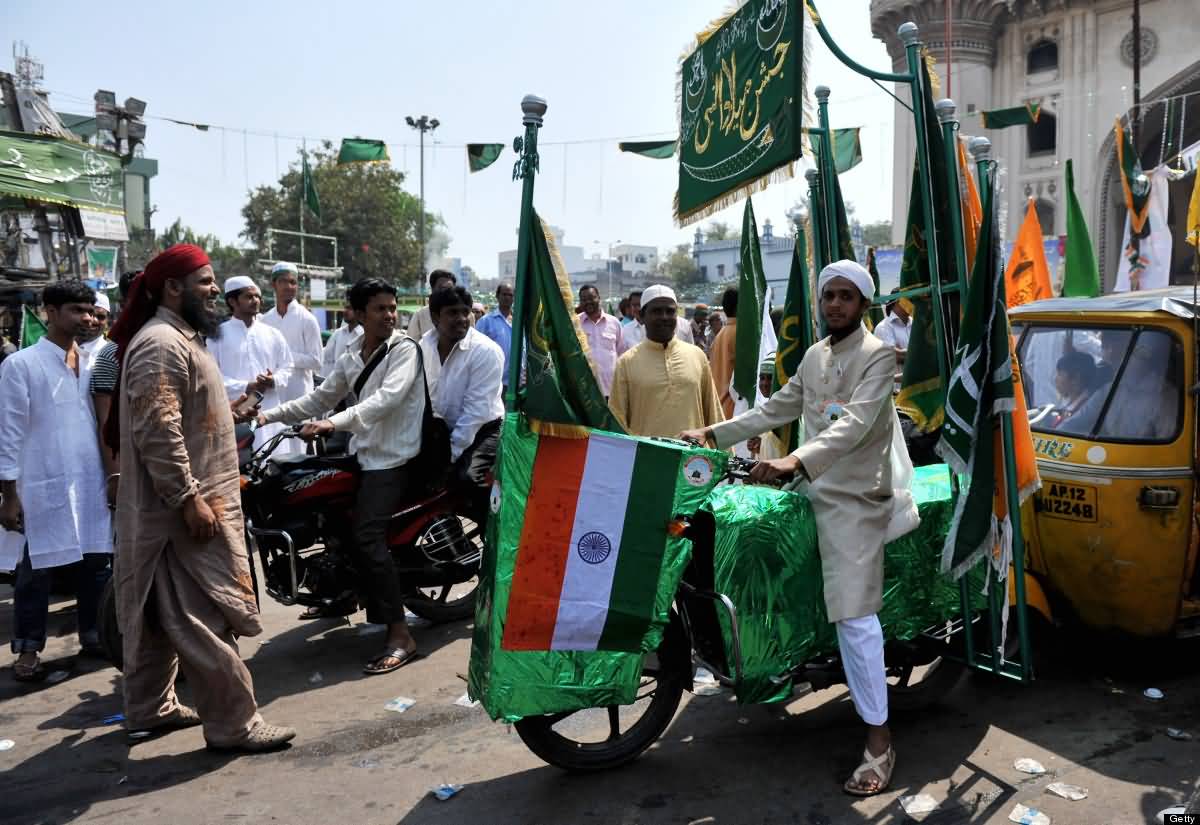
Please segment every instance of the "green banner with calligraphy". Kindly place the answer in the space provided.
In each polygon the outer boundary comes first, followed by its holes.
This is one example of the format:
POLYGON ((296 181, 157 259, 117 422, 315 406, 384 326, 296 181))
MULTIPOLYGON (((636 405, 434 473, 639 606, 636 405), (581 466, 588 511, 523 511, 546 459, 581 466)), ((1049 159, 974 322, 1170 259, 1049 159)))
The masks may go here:
POLYGON ((801 156, 803 117, 804 20, 801 0, 746 0, 738 9, 697 35, 695 47, 681 61, 677 92, 680 118, 679 177, 675 208, 677 222, 682 226, 700 219, 764 187, 775 177, 791 177, 793 161, 801 156))
POLYGON ((0 195, 115 213, 124 213, 124 186, 122 166, 118 156, 85 144, 59 138, 4 131, 0 131, 0 195))

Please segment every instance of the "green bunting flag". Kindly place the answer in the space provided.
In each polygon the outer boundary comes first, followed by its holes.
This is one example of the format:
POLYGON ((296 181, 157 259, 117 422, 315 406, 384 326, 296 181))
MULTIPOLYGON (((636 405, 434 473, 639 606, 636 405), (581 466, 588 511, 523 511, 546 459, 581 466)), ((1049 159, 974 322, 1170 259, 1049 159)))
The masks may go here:
POLYGON ((1024 106, 981 112, 983 129, 1002 129, 1014 126, 1037 124, 1040 116, 1040 103, 1029 103, 1024 106))
POLYGON ((44 322, 27 306, 23 306, 21 329, 19 339, 19 348, 22 349, 31 346, 47 334, 47 328, 44 322))
POLYGON ((1067 203, 1066 224, 1065 273, 1061 293, 1062 297, 1097 297, 1100 293, 1100 283, 1096 257, 1084 214, 1075 192, 1072 160, 1068 159, 1066 163, 1066 189, 1067 203))
POLYGON ((318 194, 313 176, 308 162, 306 152, 302 156, 302 202, 311 212, 319 220, 321 216, 321 208, 318 194))
POLYGON ((516 282, 524 291, 522 328, 526 334, 527 380, 521 407, 539 432, 555 435, 579 435, 580 424, 620 433, 622 429, 605 401, 591 367, 587 341, 573 308, 574 302, 570 281, 549 229, 534 213, 526 220, 530 253, 528 271, 520 274, 516 282))
POLYGON ((676 155, 678 140, 665 140, 663 141, 624 142, 618 143, 619 151, 637 154, 647 158, 660 159, 669 159, 676 155))
MULTIPOLYGON (((778 390, 791 379, 798 369, 803 356, 815 341, 807 257, 806 235, 802 229, 796 235, 776 354, 773 392, 778 390)), ((775 432, 789 454, 798 447, 799 437, 798 421, 794 421, 775 432)))
POLYGON ((945 404, 945 424, 936 450, 967 485, 958 496, 954 517, 943 548, 942 569, 958 579, 1005 537, 994 513, 996 444, 994 430, 998 414, 1014 411, 1015 401, 1004 276, 999 247, 994 200, 995 186, 988 187, 976 256, 965 302, 965 309, 945 404))
POLYGON ((386 144, 380 140, 355 138, 351 139, 343 139, 337 160, 337 164, 390 162, 390 159, 386 144))
POLYGON ((695 47, 680 62, 677 84, 680 120, 679 173, 674 215, 680 225, 692 223, 766 186, 772 179, 792 176, 794 160, 802 155, 804 16, 801 0, 748 0, 697 35, 695 47))
POLYGON ((496 161, 503 151, 504 143, 471 143, 466 146, 469 171, 473 173, 485 169, 496 161))
MULTIPOLYGON (((913 319, 900 392, 895 405, 907 414, 921 432, 932 432, 942 425, 945 388, 940 375, 935 321, 931 296, 913 298, 913 319)), ((928 67, 923 67, 924 79, 923 88, 925 119, 917 128, 923 128, 928 142, 931 173, 932 204, 935 224, 939 229, 937 236, 937 254, 943 282, 955 280, 950 235, 945 229, 949 224, 947 206, 950 201, 942 131, 934 111, 928 67)), ((933 282, 922 205, 923 181, 914 165, 905 244, 900 273, 900 289, 908 289, 928 286, 933 282)), ((956 303, 949 294, 943 296, 943 305, 950 305, 946 317, 957 317, 956 303)))
POLYGON ((759 238, 751 200, 748 196, 745 203, 741 239, 737 322, 735 342, 733 389, 753 407, 757 394, 759 366, 774 346, 773 328, 769 319, 769 305, 765 275, 763 271, 759 238), (770 343, 764 349, 764 338, 770 337, 770 343))

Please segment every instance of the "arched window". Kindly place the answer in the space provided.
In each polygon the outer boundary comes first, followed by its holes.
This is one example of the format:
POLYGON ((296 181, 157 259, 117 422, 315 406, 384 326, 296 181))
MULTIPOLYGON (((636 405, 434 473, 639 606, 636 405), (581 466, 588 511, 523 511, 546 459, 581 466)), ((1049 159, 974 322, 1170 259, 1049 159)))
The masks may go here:
POLYGON ((1059 62, 1058 51, 1058 45, 1053 41, 1042 39, 1033 45, 1027 53, 1027 74, 1033 74, 1045 72, 1057 71, 1059 62))
POLYGON ((1042 198, 1038 198, 1035 202, 1035 208, 1043 236, 1051 236, 1055 235, 1055 223, 1056 209, 1055 205, 1052 201, 1042 198))
POLYGON ((1029 157, 1052 155, 1056 153, 1057 129, 1057 122, 1055 116, 1043 108, 1036 123, 1026 126, 1026 130, 1028 153, 1029 157))

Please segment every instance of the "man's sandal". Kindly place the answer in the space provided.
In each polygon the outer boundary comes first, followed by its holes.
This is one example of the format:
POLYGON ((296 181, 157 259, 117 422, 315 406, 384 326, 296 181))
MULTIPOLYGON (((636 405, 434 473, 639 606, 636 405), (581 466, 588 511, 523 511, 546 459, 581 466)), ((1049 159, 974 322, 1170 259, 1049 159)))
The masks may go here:
POLYGON ((363 672, 369 675, 380 675, 393 672, 410 663, 421 656, 417 650, 407 651, 400 647, 386 651, 373 659, 364 666, 363 672), (384 666, 381 663, 389 659, 395 660, 392 664, 384 666))
POLYGON ((24 663, 19 661, 14 662, 13 667, 13 676, 16 681, 30 683, 39 682, 45 679, 46 675, 45 669, 39 658, 35 658, 33 664, 24 663))
POLYGON ((352 601, 343 601, 325 605, 318 605, 310 606, 298 616, 298 619, 306 621, 327 618, 337 618, 355 615, 359 607, 352 601))
POLYGON ((888 750, 878 756, 872 757, 869 751, 864 748, 862 765, 855 769, 851 777, 842 787, 847 794, 860 797, 869 797, 886 791, 890 784, 895 765, 895 753, 893 748, 889 746, 888 750), (864 777, 869 774, 874 774, 878 779, 878 783, 873 787, 865 785, 864 777))
POLYGON ((171 715, 160 720, 154 725, 147 728, 130 729, 125 733, 128 744, 132 746, 171 732, 200 725, 202 721, 196 710, 181 704, 171 715))

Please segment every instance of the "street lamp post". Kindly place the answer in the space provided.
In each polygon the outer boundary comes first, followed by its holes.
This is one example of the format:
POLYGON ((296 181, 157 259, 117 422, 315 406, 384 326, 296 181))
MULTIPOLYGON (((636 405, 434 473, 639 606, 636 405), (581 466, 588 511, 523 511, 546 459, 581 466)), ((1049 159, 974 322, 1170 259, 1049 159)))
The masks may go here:
POLYGON ((418 226, 420 255, 419 268, 421 277, 425 277, 425 223, 424 190, 424 139, 425 133, 434 131, 441 123, 436 119, 423 115, 416 119, 410 116, 406 118, 406 124, 420 132, 420 212, 418 226))

